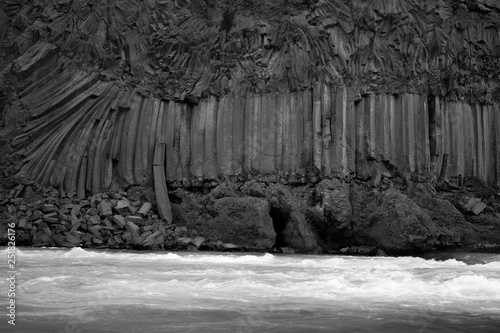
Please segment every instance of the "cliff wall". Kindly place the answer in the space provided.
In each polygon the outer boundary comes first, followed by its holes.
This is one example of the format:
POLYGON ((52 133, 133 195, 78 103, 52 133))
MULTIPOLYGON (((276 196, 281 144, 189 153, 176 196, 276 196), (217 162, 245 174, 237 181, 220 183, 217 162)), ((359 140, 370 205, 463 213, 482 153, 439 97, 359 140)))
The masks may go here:
POLYGON ((167 248, 201 242, 176 237, 204 235, 213 244, 237 244, 249 249, 292 248, 303 252, 338 251, 346 247, 371 247, 368 252, 413 253, 440 247, 499 244, 498 193, 474 178, 500 186, 500 4, 494 0, 355 0, 7 0, 0 3, 0 117, 0 173, 0 238, 6 236, 6 221, 14 221, 28 244, 70 246, 156 246, 167 248), (450 180, 440 193, 434 190, 438 177, 450 180), (43 188, 41 196, 33 195, 40 184, 57 188, 43 188), (137 212, 141 200, 148 210, 137 212), (123 202, 125 189, 132 202, 123 202), (127 241, 114 237, 122 232, 127 241), (127 219, 128 231, 124 229, 123 218, 127 219), (68 205, 72 205, 70 227, 68 205))
POLYGON ((53 77, 45 76, 19 93, 20 98, 14 106, 31 115, 23 134, 12 140, 25 159, 18 175, 82 196, 109 188, 113 185, 152 184, 153 150, 158 143, 165 143, 165 175, 170 186, 213 186, 224 180, 252 180, 290 184, 314 183, 331 176, 368 178, 372 176, 367 165, 370 161, 383 161, 399 170, 429 179, 438 175, 444 154, 449 154, 450 159, 448 177, 456 182, 459 176, 480 178, 492 185, 498 185, 500 180, 500 116, 497 105, 470 105, 464 102, 448 102, 439 98, 416 94, 354 96, 347 87, 334 88, 320 83, 312 89, 293 93, 272 93, 255 95, 214 97, 202 100, 197 104, 164 100, 143 91, 120 89, 113 83, 100 80, 97 74, 80 73, 53 77))
POLYGON ((453 182, 473 175, 492 185, 499 185, 499 152, 500 48, 500 6, 494 1, 356 1, 334 0, 306 1, 209 1, 205 0, 153 1, 122 0, 112 3, 100 0, 31 1, 9 0, 0 7, 5 27, 3 37, 5 62, 0 77, 3 89, 0 100, 4 127, 16 133, 11 153, 23 158, 18 174, 81 196, 118 185, 151 184, 154 145, 165 142, 165 173, 169 186, 205 186, 226 179, 256 180, 296 184, 314 183, 331 176, 370 178, 370 161, 385 161, 387 166, 433 181, 440 172, 443 156, 449 155, 448 179, 453 182))

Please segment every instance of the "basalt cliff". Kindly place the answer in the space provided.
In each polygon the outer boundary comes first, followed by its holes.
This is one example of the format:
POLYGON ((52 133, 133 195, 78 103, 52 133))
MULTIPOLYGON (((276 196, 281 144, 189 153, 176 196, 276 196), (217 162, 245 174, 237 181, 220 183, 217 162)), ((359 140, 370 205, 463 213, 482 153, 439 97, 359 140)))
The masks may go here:
POLYGON ((234 0, 4 0, 0 6, 0 87, 2 197, 1 204, 2 237, 7 237, 7 223, 15 223, 20 238, 27 244, 40 245, 121 247, 131 245, 159 248, 213 248, 315 252, 378 253, 406 254, 451 247, 498 246, 500 239, 500 5, 497 0, 234 0))

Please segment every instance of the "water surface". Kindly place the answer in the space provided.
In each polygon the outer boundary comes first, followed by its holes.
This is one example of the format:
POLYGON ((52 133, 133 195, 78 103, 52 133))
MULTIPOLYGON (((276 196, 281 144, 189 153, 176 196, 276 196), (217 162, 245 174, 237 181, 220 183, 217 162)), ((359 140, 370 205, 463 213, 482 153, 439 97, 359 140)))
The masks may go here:
MULTIPOLYGON (((79 248, 70 249, 34 249, 22 248, 17 250, 17 268, 19 272, 16 295, 17 313, 15 329, 7 323, 6 315, 0 323, 0 331, 81 333, 86 332, 500 332, 500 254, 448 254, 446 258, 429 259, 410 257, 367 257, 259 254, 184 253, 83 250, 79 248)), ((7 305, 8 280, 0 280, 1 304, 7 305)), ((4 247, 0 252, 4 260, 0 261, 0 273, 7 275, 7 253, 4 247)))

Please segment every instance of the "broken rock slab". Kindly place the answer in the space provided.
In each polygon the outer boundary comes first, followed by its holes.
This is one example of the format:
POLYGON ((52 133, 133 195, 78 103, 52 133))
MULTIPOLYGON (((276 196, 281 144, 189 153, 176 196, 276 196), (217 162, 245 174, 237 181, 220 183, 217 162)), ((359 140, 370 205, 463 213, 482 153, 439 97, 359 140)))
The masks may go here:
POLYGON ((483 202, 479 202, 470 210, 473 214, 477 215, 481 214, 481 212, 488 206, 483 202))
POLYGON ((130 204, 128 200, 119 200, 116 202, 116 206, 114 208, 117 210, 119 210, 127 208, 131 205, 130 204))
POLYGON ((462 210, 465 212, 470 212, 476 215, 478 215, 488 206, 483 202, 482 202, 480 198, 472 198, 468 200, 467 204, 466 204, 462 206, 462 210))
POLYGON ((197 248, 199 248, 205 241, 204 237, 198 236, 192 240, 191 243, 193 245, 197 248))
POLYGON ((142 217, 130 215, 129 215, 125 217, 126 220, 135 223, 137 225, 142 225, 144 223, 144 219, 143 221, 142 217))
POLYGON ((57 46, 43 41, 39 41, 31 47, 17 60, 15 64, 14 71, 19 77, 24 78, 28 76, 32 73, 38 68, 54 54, 57 50, 57 46))
POLYGON ((106 216, 104 217, 110 216, 113 214, 112 211, 112 203, 108 200, 103 200, 98 204, 97 208, 99 212, 100 216, 106 216))
POLYGON ((238 251, 241 249, 236 245, 231 243, 224 243, 223 246, 223 251, 227 252, 238 251))
POLYGON ((466 212, 470 211, 475 206, 482 201, 481 200, 480 198, 472 198, 468 200, 467 205, 466 203, 463 207, 462 205, 462 209, 466 212))
POLYGON ((152 208, 152 204, 148 202, 145 202, 141 207, 138 212, 141 215, 145 217, 152 208))

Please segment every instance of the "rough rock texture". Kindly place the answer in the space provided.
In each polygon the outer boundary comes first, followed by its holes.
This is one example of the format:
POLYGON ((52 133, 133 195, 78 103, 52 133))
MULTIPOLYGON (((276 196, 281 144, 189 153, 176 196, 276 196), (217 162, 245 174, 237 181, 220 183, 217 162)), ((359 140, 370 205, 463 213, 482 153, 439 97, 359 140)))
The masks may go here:
POLYGON ((358 243, 354 245, 373 245, 378 246, 387 252, 416 252, 430 250, 435 244, 437 232, 436 225, 429 216, 416 204, 406 196, 400 192, 394 189, 390 189, 379 194, 377 190, 368 195, 363 197, 364 201, 360 202, 353 201, 354 211, 356 212, 351 222, 353 224, 352 231, 352 241, 358 243))
POLYGON ((435 126, 435 136, 430 135, 426 96, 404 95, 397 98, 391 95, 365 97, 358 103, 350 102, 345 88, 333 89, 323 86, 316 90, 290 94, 215 98, 201 101, 195 106, 119 89, 111 83, 99 81, 98 75, 82 73, 72 74, 34 90, 21 93, 22 99, 12 104, 31 114, 32 119, 24 129, 24 133, 13 139, 13 152, 25 158, 18 165, 18 176, 27 177, 79 196, 118 186, 134 184, 150 184, 153 180, 152 164, 155 144, 165 143, 165 177, 170 186, 210 186, 224 180, 250 180, 291 184, 306 184, 334 176, 345 176, 360 171, 360 178, 366 178, 364 169, 369 160, 386 161, 400 170, 426 177, 437 176, 444 153, 450 155, 449 180, 456 183, 459 176, 467 177, 476 176, 492 184, 498 183, 500 172, 500 114, 495 106, 443 105, 441 123, 435 126), (434 139, 434 150, 430 150, 429 138, 434 139))
POLYGON ((316 187, 316 196, 320 202, 320 206, 327 218, 331 223, 335 224, 337 228, 343 228, 350 221, 352 213, 352 209, 350 201, 349 185, 337 179, 332 180, 328 179, 321 181, 316 187))
MULTIPOLYGON (((412 185, 407 192, 409 197, 413 201, 430 216, 435 224, 439 227, 440 231, 438 238, 440 242, 452 244, 460 242, 464 234, 466 234, 468 229, 470 229, 470 225, 459 211, 448 201, 437 198, 435 189, 427 184, 412 185)), ((470 235, 463 239, 469 246, 475 242, 474 236, 470 235)))
POLYGON ((452 1, 424 2, 411 0, 378 2, 323 0, 310 2, 292 1, 236 1, 231 8, 223 1, 150 1, 124 0, 112 3, 104 1, 10 0, 1 8, 19 37, 12 33, 10 57, 17 57, 0 75, 0 83, 14 91, 2 99, 3 118, 9 129, 20 126, 21 133, 12 142, 11 152, 22 158, 16 174, 80 197, 110 188, 135 184, 149 185, 153 180, 152 161, 155 144, 165 142, 165 177, 170 186, 210 186, 222 180, 251 180, 297 184, 313 183, 326 178, 355 174, 365 178, 366 164, 373 160, 386 161, 400 170, 432 179, 438 176, 444 154, 450 154, 449 181, 475 176, 498 186, 500 177, 500 111, 494 103, 498 88, 498 50, 500 13, 489 2, 481 5, 489 10, 481 12, 472 0, 464 7, 452 1))
MULTIPOLYGON (((273 228, 273 223, 269 213, 270 208, 268 202, 262 199, 256 198, 240 198, 228 197, 215 200, 210 208, 215 216, 211 220, 200 221, 200 225, 196 226, 196 230, 206 237, 232 243, 250 248, 271 250, 277 236, 273 228)), ((192 226, 189 222, 187 226, 192 226)))
POLYGON ((287 221, 286 225, 281 232, 282 240, 284 244, 300 252, 304 252, 317 253, 322 252, 314 233, 307 221, 303 213, 299 212, 293 211, 287 221))
MULTIPOLYGON (((222 0, 117 0, 8 0, 0 3, 0 125, 0 165, 3 176, 34 180, 39 185, 56 187, 61 199, 82 200, 96 193, 134 188, 155 188, 157 204, 165 204, 160 213, 167 221, 191 228, 206 237, 218 238, 250 248, 293 248, 303 252, 334 251, 344 247, 372 245, 390 253, 404 253, 479 241, 496 241, 487 234, 496 229, 496 220, 465 218, 453 207, 460 207, 456 198, 470 180, 479 179, 489 186, 500 186, 500 34, 500 9, 495 1, 429 1, 407 0, 372 1, 324 0, 314 1, 222 0), (440 174, 446 174, 447 189, 455 192, 450 199, 430 189, 440 174)), ((495 195, 483 210, 495 219, 495 195)), ((16 205, 15 198, 3 196, 3 206, 16 205)), ((204 242, 184 239, 185 246, 204 242)))
POLYGON ((156 202, 147 202, 147 198, 154 198, 152 188, 133 186, 126 192, 104 192, 85 199, 69 198, 54 189, 46 189, 32 183, 28 186, 11 184, 9 192, 0 191, 0 240, 5 239, 7 222, 15 222, 21 244, 72 246, 109 247, 113 248, 153 246, 158 249, 198 249, 278 251, 282 252, 335 253, 373 255, 378 253, 397 254, 414 254, 436 249, 463 247, 470 249, 500 245, 500 205, 496 194, 484 197, 485 212, 477 216, 469 212, 464 215, 456 209, 480 192, 489 193, 485 188, 473 193, 466 187, 450 192, 437 192, 428 183, 411 183, 407 186, 403 179, 383 177, 375 189, 370 181, 325 181, 315 187, 260 183, 255 181, 223 183, 212 190, 180 189, 170 192, 174 224, 158 220, 156 202), (349 191, 348 205, 336 206, 336 216, 347 217, 343 223, 333 219, 331 211, 321 208, 325 201, 320 194, 333 188, 349 191))

